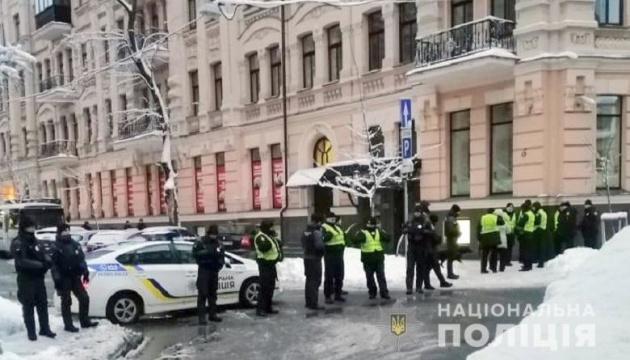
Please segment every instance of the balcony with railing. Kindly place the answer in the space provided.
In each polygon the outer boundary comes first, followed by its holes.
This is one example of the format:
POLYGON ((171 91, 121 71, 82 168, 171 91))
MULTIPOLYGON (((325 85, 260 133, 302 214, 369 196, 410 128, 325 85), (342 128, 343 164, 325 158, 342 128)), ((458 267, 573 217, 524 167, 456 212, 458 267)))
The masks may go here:
POLYGON ((517 59, 515 53, 515 42, 513 34, 515 24, 511 21, 494 17, 488 17, 479 20, 463 24, 437 33, 426 35, 416 40, 416 68, 409 72, 408 76, 417 78, 419 82, 427 84, 440 84, 451 79, 458 83, 488 79, 488 80, 495 81, 511 72, 517 59))
POLYGON ((114 144, 114 149, 117 150, 131 148, 149 152, 161 149, 162 145, 162 134, 160 126, 160 117, 152 115, 150 116, 143 116, 132 120, 128 119, 123 120, 118 123, 118 137, 114 144))
POLYGON ((38 160, 42 163, 45 163, 57 165, 68 165, 77 161, 77 157, 78 155, 75 140, 54 140, 40 145, 38 160))
POLYGON ((56 75, 41 81, 39 85, 39 93, 37 96, 37 102, 64 103, 77 101, 79 97, 69 78, 63 75, 56 75))
MULTIPOLYGON (((43 39, 52 41, 60 38, 64 35, 70 33, 72 28, 71 13, 71 6, 69 0, 53 0, 51 5, 45 8, 40 9, 36 9, 35 21, 36 29, 35 36, 39 36, 43 39)), ((36 5, 40 3, 37 1, 36 5)))

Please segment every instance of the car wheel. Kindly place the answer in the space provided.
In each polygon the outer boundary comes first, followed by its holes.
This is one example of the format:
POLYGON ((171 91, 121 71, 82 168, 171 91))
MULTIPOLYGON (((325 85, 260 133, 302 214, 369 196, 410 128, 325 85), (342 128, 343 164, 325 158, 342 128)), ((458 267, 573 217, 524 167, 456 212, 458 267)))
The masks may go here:
POLYGON ((106 314, 107 317, 112 323, 124 325, 132 324, 138 321, 142 311, 142 301, 139 296, 133 293, 118 293, 110 298, 107 305, 106 314))
POLYGON ((258 278, 250 278, 244 282, 241 288, 240 293, 240 302, 243 307, 249 307, 247 308, 255 307, 258 303, 259 294, 260 290, 260 284, 258 278))

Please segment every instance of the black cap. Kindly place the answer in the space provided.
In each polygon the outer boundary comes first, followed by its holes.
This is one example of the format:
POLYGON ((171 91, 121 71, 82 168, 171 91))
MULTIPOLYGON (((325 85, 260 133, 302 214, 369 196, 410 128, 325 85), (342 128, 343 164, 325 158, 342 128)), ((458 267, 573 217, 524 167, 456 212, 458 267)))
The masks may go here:
POLYGON ((312 213, 310 217, 310 221, 313 223, 320 223, 321 221, 321 216, 319 214, 315 213, 312 213))
POLYGON ((530 199, 526 199, 528 200, 525 200, 525 203, 527 206, 531 206, 532 204, 531 200, 530 199))
POLYGON ((270 220, 263 220, 260 224, 260 229, 263 231, 269 231, 273 226, 273 222, 270 220))
POLYGON ((591 205, 592 207, 592 201, 589 199, 588 198, 585 202, 585 205, 591 205))
POLYGON ((533 207, 539 208, 541 207, 541 203, 537 201, 533 203, 533 207))
POLYGON ((209 226, 208 226, 206 234, 209 235, 218 235, 219 231, 218 230, 218 226, 216 225, 211 225, 209 226))
POLYGON ((58 235, 59 235, 63 232, 67 230, 70 230, 70 226, 66 223, 62 223, 58 225, 57 226, 57 230, 56 230, 58 235))
POLYGON ((506 208, 512 206, 510 207, 514 207, 513 203, 509 202, 508 204, 507 202, 506 208))
POLYGON ((373 225, 376 226, 377 222, 377 219, 374 217, 369 217, 367 221, 368 226, 369 225, 373 225))
POLYGON ((454 204, 453 206, 452 204, 451 211, 454 212, 459 212, 461 211, 460 207, 456 204, 454 204))
POLYGON ((336 218, 336 214, 333 212, 327 212, 325 216, 327 217, 325 218, 336 218))
POLYGON ((18 229, 22 231, 27 228, 35 225, 33 221, 29 218, 31 217, 25 216, 24 215, 20 217, 18 229))

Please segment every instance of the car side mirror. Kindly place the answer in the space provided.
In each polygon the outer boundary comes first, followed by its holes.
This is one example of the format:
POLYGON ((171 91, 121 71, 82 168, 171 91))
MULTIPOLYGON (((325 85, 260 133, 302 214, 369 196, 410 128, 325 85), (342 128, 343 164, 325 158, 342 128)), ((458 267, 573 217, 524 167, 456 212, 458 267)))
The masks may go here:
POLYGON ((231 259, 229 257, 225 256, 224 257, 224 263, 227 268, 231 268, 232 262, 231 264, 231 259))

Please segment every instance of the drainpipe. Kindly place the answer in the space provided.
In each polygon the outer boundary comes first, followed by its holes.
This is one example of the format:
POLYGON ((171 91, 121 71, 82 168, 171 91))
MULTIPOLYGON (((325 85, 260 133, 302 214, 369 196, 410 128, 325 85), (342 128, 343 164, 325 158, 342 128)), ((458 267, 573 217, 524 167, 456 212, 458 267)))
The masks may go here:
POLYGON ((287 234, 284 214, 288 208, 288 189, 287 185, 288 181, 288 129, 287 106, 287 93, 286 70, 286 32, 285 5, 281 5, 281 60, 282 82, 282 92, 283 126, 283 139, 284 155, 283 159, 284 163, 284 205, 280 212, 281 232, 286 244, 286 239, 285 234, 287 234))

